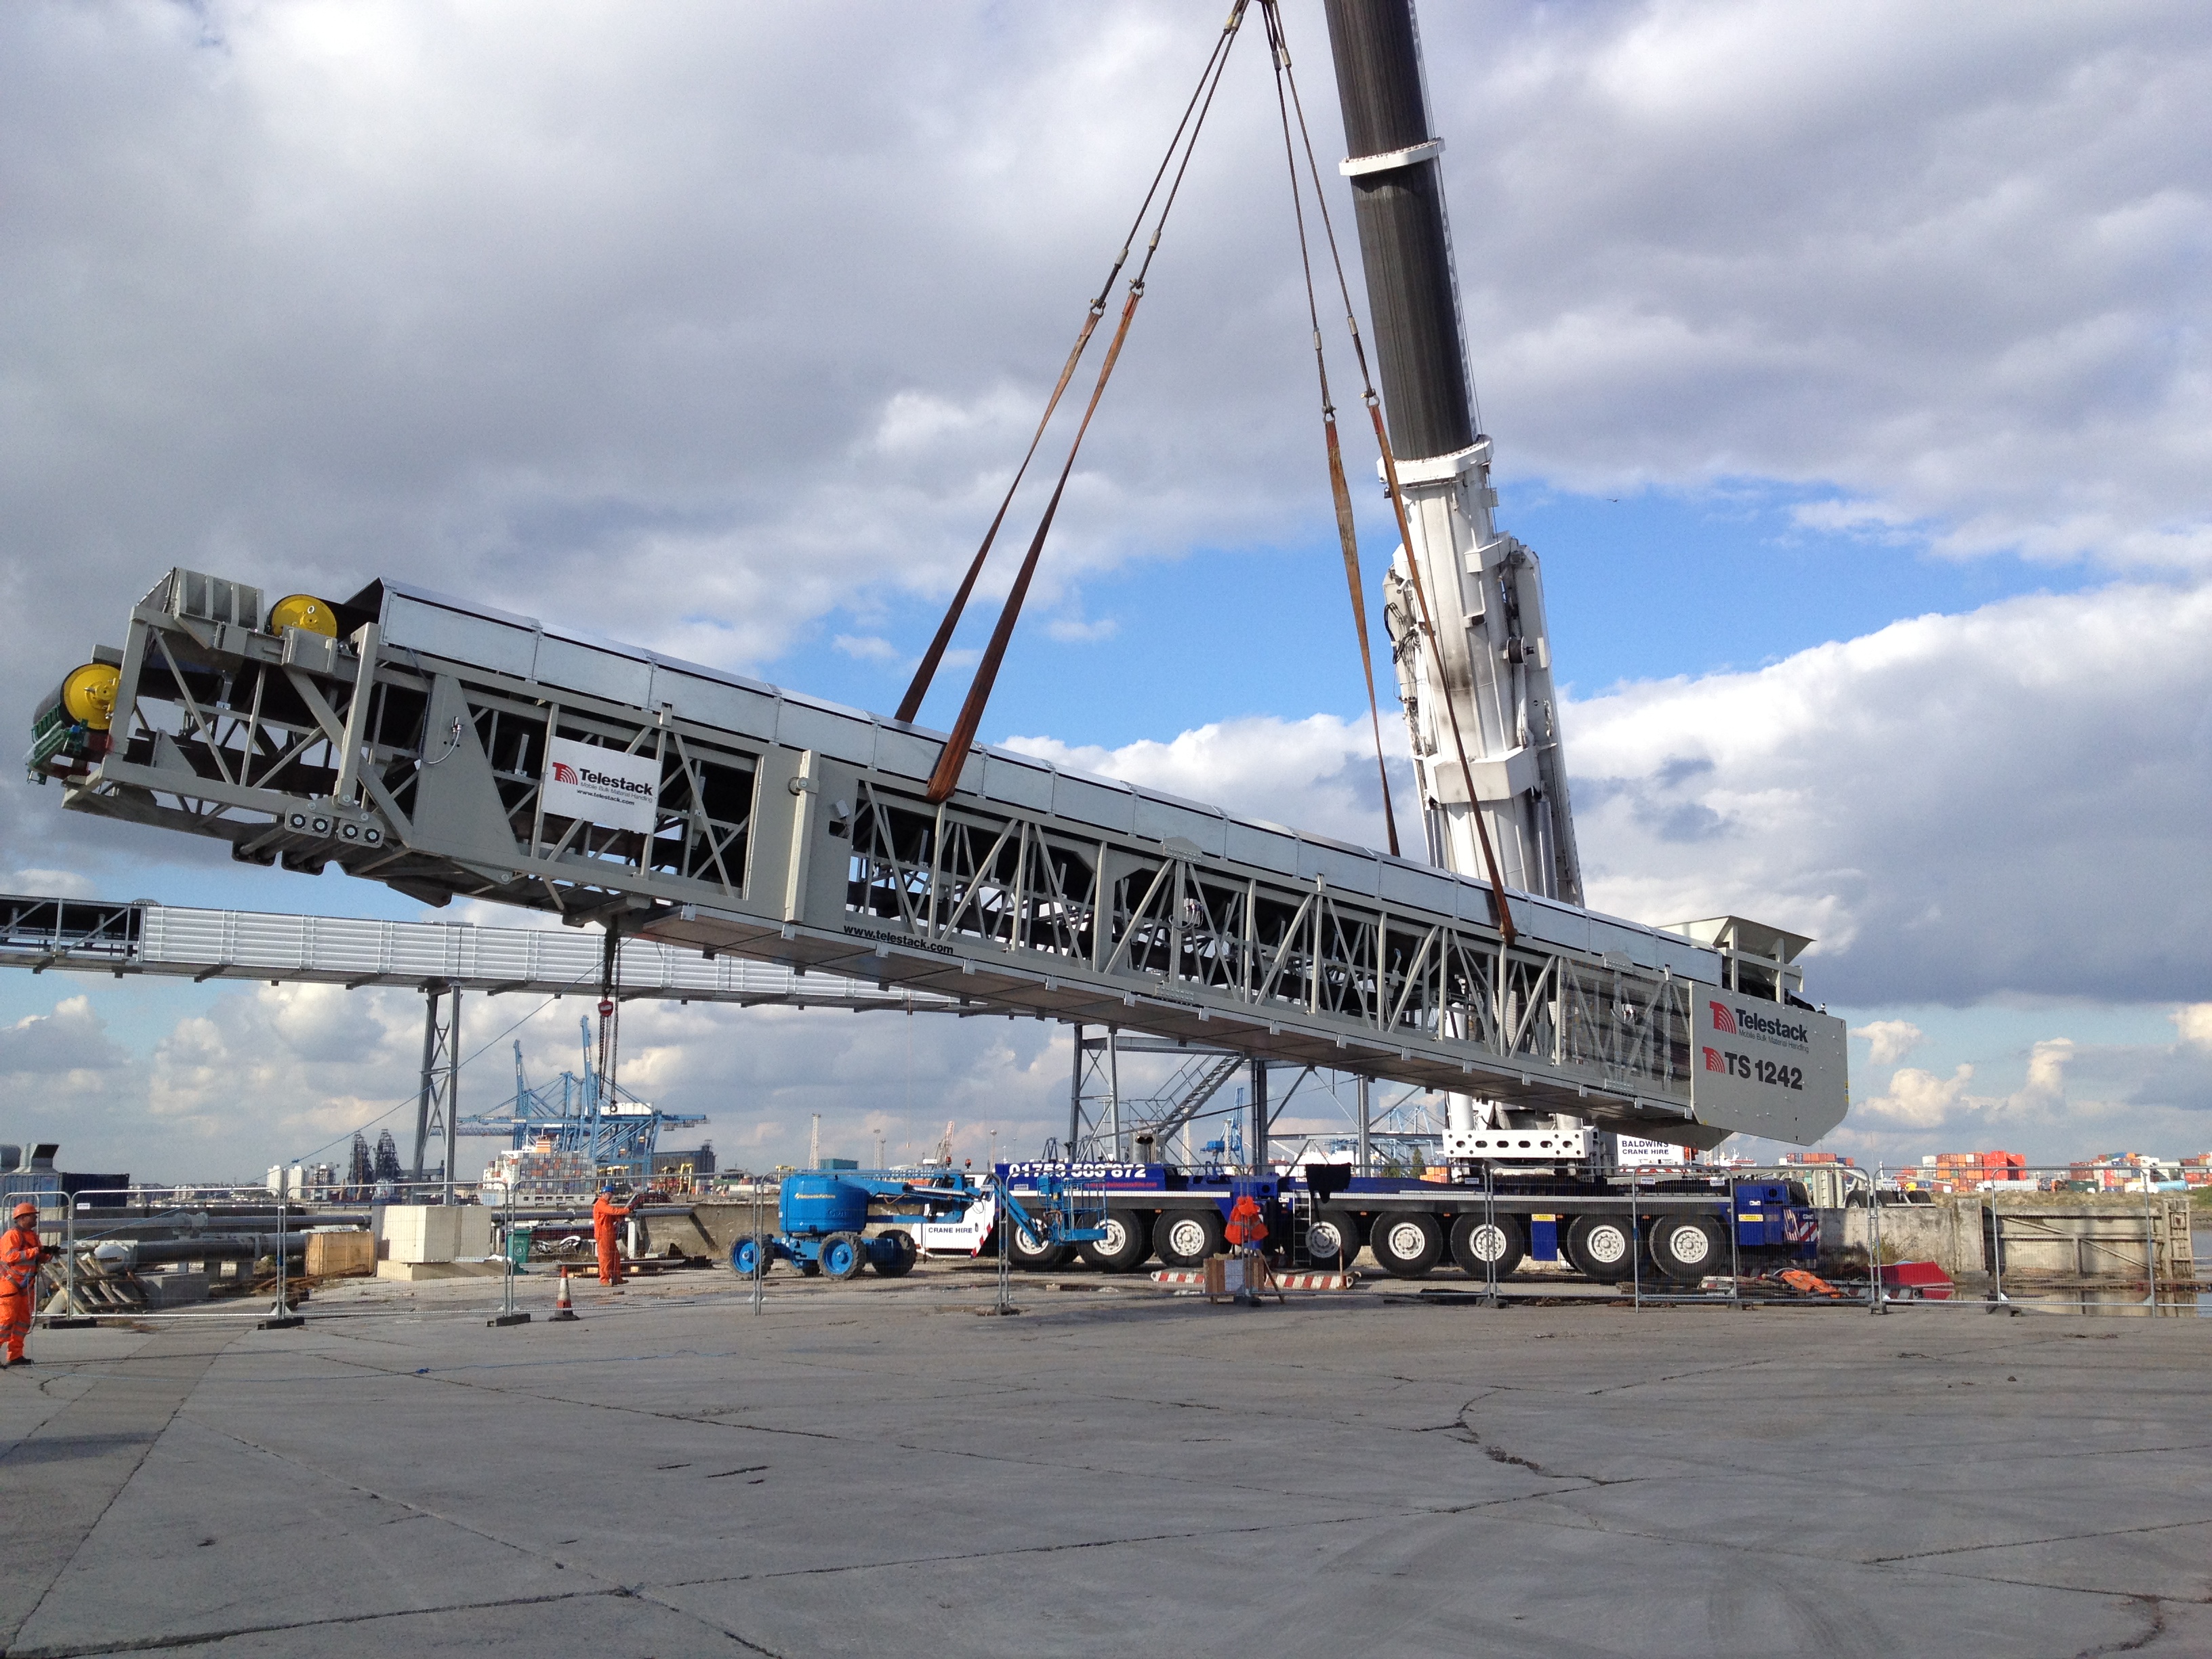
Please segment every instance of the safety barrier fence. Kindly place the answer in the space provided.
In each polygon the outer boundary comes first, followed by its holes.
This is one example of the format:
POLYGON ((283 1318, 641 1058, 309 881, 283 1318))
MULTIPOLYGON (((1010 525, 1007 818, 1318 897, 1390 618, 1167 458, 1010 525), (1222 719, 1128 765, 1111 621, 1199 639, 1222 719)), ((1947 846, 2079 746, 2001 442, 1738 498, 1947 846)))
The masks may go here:
POLYGON ((1823 1256, 1842 1271, 1855 1267, 1869 1306, 1880 1312, 1901 1305, 1941 1310, 2151 1316, 2197 1316, 2212 1311, 2212 1261, 2199 1260, 2197 1232, 2212 1246, 2212 1189, 2188 1187, 2178 1166, 2130 1163, 2045 1165, 1959 1164, 1893 1169, 1878 1164, 1860 1176, 1841 1174, 1842 1201, 1824 1233, 1823 1256))

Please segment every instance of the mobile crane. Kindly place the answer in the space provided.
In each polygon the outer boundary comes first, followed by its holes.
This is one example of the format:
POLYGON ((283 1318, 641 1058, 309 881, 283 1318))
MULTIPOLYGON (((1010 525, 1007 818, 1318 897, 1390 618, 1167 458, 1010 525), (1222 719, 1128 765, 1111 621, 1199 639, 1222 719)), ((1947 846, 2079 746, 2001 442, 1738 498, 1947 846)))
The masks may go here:
POLYGON ((1802 1000, 1801 937, 1729 917, 1669 932, 1583 909, 1536 562, 1495 528, 1488 439, 1473 429, 1439 175, 1409 0, 1328 0, 1389 428, 1382 469, 1405 528, 1385 594, 1432 862, 1424 865, 1062 769, 943 734, 396 581, 374 581, 343 602, 295 594, 267 606, 252 586, 179 568, 131 610, 123 646, 99 647, 38 711, 30 772, 64 783, 68 808, 225 840, 240 861, 309 872, 336 865, 432 904, 462 896, 550 910, 575 924, 943 993, 971 1006, 1107 1024, 1247 1055, 1400 1080, 1452 1096, 1443 1152, 1463 1178, 1526 1162, 1535 1181, 1598 1164, 1588 1125, 1706 1148, 1737 1132, 1805 1144, 1840 1121, 1847 1103, 1843 1025, 1802 1000))

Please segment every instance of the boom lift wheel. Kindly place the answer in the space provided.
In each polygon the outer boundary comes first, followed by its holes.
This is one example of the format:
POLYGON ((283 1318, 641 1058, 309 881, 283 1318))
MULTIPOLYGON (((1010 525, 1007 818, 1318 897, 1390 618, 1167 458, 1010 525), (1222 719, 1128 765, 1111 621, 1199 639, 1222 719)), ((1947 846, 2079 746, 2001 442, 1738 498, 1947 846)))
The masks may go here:
POLYGON ((1586 1215, 1577 1219, 1569 1230, 1566 1250, 1574 1266, 1586 1276, 1599 1282, 1617 1283, 1631 1279, 1634 1275, 1633 1239, 1627 1218, 1610 1215, 1586 1215))
POLYGON ((763 1275, 773 1267, 775 1258, 773 1246, 767 1238, 747 1236, 738 1240, 732 1249, 732 1267, 739 1277, 750 1279, 757 1271, 763 1275))
POLYGON ((1450 1253, 1455 1261, 1473 1278, 1486 1279, 1492 1272, 1502 1279, 1516 1270, 1525 1258, 1527 1241, 1519 1219, 1510 1214, 1498 1214, 1486 1221, 1480 1212, 1462 1215, 1454 1221, 1449 1236, 1450 1253))
POLYGON ((1079 1254, 1091 1264, 1112 1273, 1134 1271, 1152 1253, 1150 1216, 1141 1212, 1116 1210, 1107 1212, 1102 1229, 1104 1237, 1080 1245, 1079 1254))
POLYGON ((1368 1247, 1379 1264, 1394 1276, 1409 1279, 1424 1276, 1437 1264, 1443 1246, 1443 1231, 1435 1216, 1425 1212, 1412 1212, 1379 1215, 1373 1223, 1368 1247))
POLYGON ((1341 1271, 1349 1271, 1361 1248, 1358 1218, 1353 1212, 1328 1206, 1316 1212, 1309 1226, 1306 1243, 1307 1255, 1317 1265, 1333 1265, 1341 1271))
POLYGON ((1008 1249, 1013 1265, 1026 1271, 1042 1272, 1056 1269, 1064 1264, 1069 1253, 1067 1245, 1033 1238, 1009 1217, 1004 1224, 1008 1227, 1008 1249))
POLYGON ((1723 1242, 1719 1230, 1711 1220, 1702 1217, 1671 1217, 1656 1223, 1650 1233, 1652 1258, 1662 1273, 1673 1281, 1692 1284, 1718 1269, 1723 1242))
POLYGON ((902 1229, 891 1229, 880 1235, 877 1242, 882 1254, 872 1251, 870 1259, 877 1274, 887 1278, 900 1278, 911 1272, 918 1259, 918 1249, 911 1235, 902 1229))
POLYGON ((1154 1243, 1162 1261, 1169 1267, 1188 1269, 1198 1267, 1206 1260, 1222 1252, 1225 1240, 1225 1228, 1219 1212, 1210 1206, 1201 1209, 1173 1210, 1163 1213, 1154 1229, 1154 1243))
POLYGON ((856 1277, 867 1259, 868 1250, 860 1235, 845 1231, 830 1233, 823 1241, 820 1252, 821 1270, 825 1277, 841 1282, 856 1277))

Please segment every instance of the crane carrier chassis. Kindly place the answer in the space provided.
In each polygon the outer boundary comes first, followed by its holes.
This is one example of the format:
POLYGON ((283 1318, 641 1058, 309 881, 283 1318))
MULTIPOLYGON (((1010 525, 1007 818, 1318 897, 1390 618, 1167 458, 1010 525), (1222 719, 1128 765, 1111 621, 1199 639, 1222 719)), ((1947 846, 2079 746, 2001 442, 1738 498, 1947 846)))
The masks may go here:
MULTIPOLYGON (((1073 1247, 1015 1226, 1005 1242, 1014 1263, 1036 1271, 1057 1268, 1075 1256, 1109 1272, 1134 1272, 1156 1256, 1165 1267, 1191 1267, 1224 1249, 1225 1219, 1235 1198, 1249 1193, 1262 1203, 1271 1224, 1267 1248, 1296 1266, 1350 1266, 1364 1246, 1386 1273, 1411 1279, 1454 1263, 1475 1278, 1506 1277, 1528 1262, 1561 1262, 1595 1281, 1624 1282, 1640 1277, 1691 1285, 1710 1274, 1762 1271, 1817 1253, 1819 1224, 1802 1188, 1785 1181, 1687 1177, 1633 1181, 1576 1172, 1492 1174, 1488 1182, 1353 1175, 1347 1166, 1308 1165, 1297 1175, 1248 1176, 1215 1169, 1185 1170, 1171 1165, 1018 1162, 994 1166, 996 1183, 1042 1214, 1036 1196, 1072 1191, 1102 1215, 1095 1238, 1073 1247)), ((976 1231, 979 1252, 996 1249, 996 1239, 976 1231)))

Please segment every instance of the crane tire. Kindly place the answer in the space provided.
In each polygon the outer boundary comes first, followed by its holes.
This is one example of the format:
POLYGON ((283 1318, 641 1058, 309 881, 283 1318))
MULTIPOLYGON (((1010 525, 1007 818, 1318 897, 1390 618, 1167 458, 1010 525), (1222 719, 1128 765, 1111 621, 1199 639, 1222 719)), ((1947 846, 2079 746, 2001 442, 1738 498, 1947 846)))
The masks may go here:
POLYGON ((1025 1271, 1040 1272, 1052 1271, 1064 1266, 1070 1253, 1066 1244, 1034 1240, 1018 1224, 1009 1220, 1007 1246, 1012 1265, 1025 1271))
POLYGON ((1443 1230, 1436 1217, 1422 1212, 1385 1212, 1374 1218, 1368 1245, 1378 1265, 1395 1277, 1411 1279, 1425 1276, 1436 1264, 1442 1253, 1444 1241, 1443 1230))
POLYGON ((1662 1218, 1651 1228, 1650 1235, 1652 1259, 1662 1275, 1675 1282, 1693 1284, 1707 1275, 1723 1270, 1723 1241, 1720 1229, 1707 1217, 1678 1216, 1662 1218))
POLYGON ((1572 1264, 1587 1277, 1603 1283, 1621 1283, 1635 1277, 1634 1240, 1630 1222, 1626 1217, 1602 1214, 1581 1216, 1569 1227, 1566 1251, 1572 1264))
POLYGON ((1135 1272, 1152 1254, 1151 1215, 1137 1211, 1109 1210, 1103 1226, 1105 1237, 1084 1243, 1078 1251, 1085 1261, 1107 1273, 1135 1272))
POLYGON ((1153 1230, 1153 1243, 1161 1261, 1169 1267, 1187 1269, 1195 1267, 1210 1257, 1223 1252, 1226 1232, 1220 1212, 1212 1206, 1170 1210, 1160 1215, 1153 1230))
POLYGON ((818 1255, 823 1276, 839 1282, 849 1280, 857 1275, 867 1261, 868 1252, 865 1241, 856 1233, 842 1231, 830 1233, 823 1239, 818 1255))
POLYGON ((1316 1212, 1308 1229, 1306 1249, 1308 1256, 1316 1266, 1331 1267, 1341 1271, 1350 1271, 1362 1247, 1358 1214, 1340 1208, 1325 1207, 1316 1212))
POLYGON ((1526 1257, 1527 1238, 1519 1218, 1508 1214, 1496 1214, 1486 1219, 1480 1212, 1461 1215, 1453 1222, 1449 1237, 1451 1257, 1470 1277, 1486 1280, 1493 1275, 1502 1279, 1514 1272, 1526 1257))

